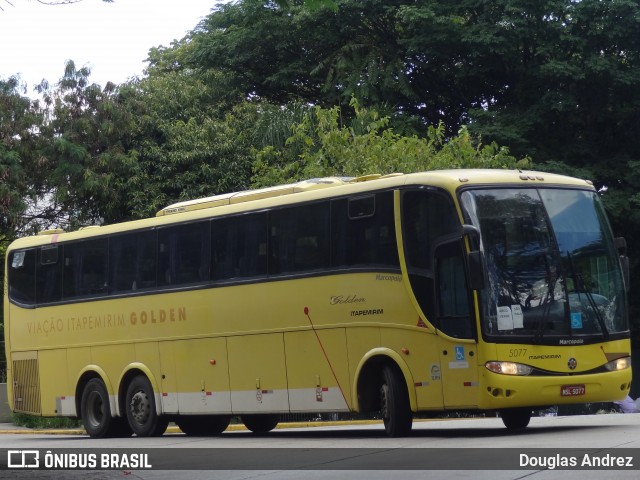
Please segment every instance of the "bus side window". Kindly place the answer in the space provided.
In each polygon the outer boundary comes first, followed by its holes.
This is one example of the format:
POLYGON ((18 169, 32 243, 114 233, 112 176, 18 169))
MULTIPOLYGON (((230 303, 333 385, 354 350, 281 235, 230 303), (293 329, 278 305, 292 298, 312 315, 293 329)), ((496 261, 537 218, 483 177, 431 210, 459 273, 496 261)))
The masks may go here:
POLYGON ((110 279, 109 283, 111 292, 125 292, 154 287, 156 282, 156 231, 144 231, 111 237, 109 258, 110 264, 110 279))
POLYGON ((63 298, 82 296, 107 294, 107 279, 108 242, 106 238, 64 244, 63 290, 63 298))
POLYGON ((267 274, 267 214, 264 212, 254 213, 216 219, 211 223, 211 268, 213 281, 222 280, 263 276, 267 274))
POLYGON ((234 227, 235 221, 233 217, 228 218, 223 218, 214 220, 211 225, 211 244, 212 250, 211 257, 212 267, 211 265, 212 280, 220 280, 233 278, 237 276, 237 272, 234 263, 234 245, 237 243, 235 238, 236 234, 234 227))
POLYGON ((63 248, 57 245, 41 247, 38 251, 38 259, 36 269, 36 299, 37 303, 48 303, 60 301, 62 296, 62 256, 60 253, 63 248))
POLYGON ((388 191, 376 194, 335 200, 331 203, 331 210, 332 223, 331 234, 332 255, 331 262, 332 267, 373 266, 382 266, 398 268, 399 262, 396 243, 393 204, 393 192, 388 191))
POLYGON ((9 270, 9 294, 10 298, 20 303, 27 304, 31 304, 35 303, 35 287, 36 251, 32 249, 30 250, 16 251, 12 252, 8 262, 9 270))
POLYGON ((306 205, 272 210, 270 219, 271 243, 271 251, 269 269, 269 274, 276 274, 301 272, 326 268, 329 266, 329 206, 327 202, 306 205))
POLYGON ((187 284, 208 281, 209 277, 209 237, 210 231, 209 222, 199 222, 186 224, 160 229, 158 233, 158 285, 162 286, 187 284))

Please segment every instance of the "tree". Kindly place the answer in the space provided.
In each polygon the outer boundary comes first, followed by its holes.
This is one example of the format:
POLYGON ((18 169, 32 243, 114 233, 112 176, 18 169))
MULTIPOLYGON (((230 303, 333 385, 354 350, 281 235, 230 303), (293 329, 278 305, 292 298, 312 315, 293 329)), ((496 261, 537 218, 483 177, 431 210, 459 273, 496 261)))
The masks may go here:
POLYGON ((10 241, 27 227, 28 220, 25 211, 29 202, 37 193, 40 165, 39 149, 40 143, 37 133, 43 119, 36 103, 24 95, 25 87, 16 76, 4 80, 0 79, 0 239, 10 241))
POLYGON ((133 113, 126 108, 125 97, 114 84, 109 83, 103 88, 89 81, 90 70, 86 68, 77 69, 72 61, 67 61, 64 75, 54 89, 45 82, 38 89, 43 98, 47 118, 40 131, 40 136, 47 140, 42 152, 42 168, 47 174, 41 194, 45 201, 46 216, 50 222, 63 226, 76 226, 96 223, 120 221, 129 217, 124 183, 136 161, 136 152, 131 145, 136 132, 133 113))
POLYGON ((311 10, 299 4, 286 8, 279 7, 276 3, 245 0, 234 4, 223 5, 203 21, 193 34, 194 47, 190 62, 197 68, 222 70, 233 76, 245 94, 281 104, 294 100, 317 104, 327 107, 335 105, 347 106, 351 98, 355 96, 362 105, 401 114, 406 118, 417 116, 433 124, 450 116, 459 124, 458 113, 449 113, 449 107, 440 101, 445 95, 422 96, 413 88, 411 72, 406 63, 406 49, 403 44, 398 14, 402 2, 377 0, 368 2, 344 1, 337 2, 337 11, 326 9, 311 10))
POLYGON ((474 130, 500 142, 507 142, 515 151, 533 153, 537 161, 558 160, 581 166, 603 163, 602 158, 623 155, 634 159, 640 152, 640 120, 634 107, 640 100, 640 42, 636 33, 640 27, 640 4, 636 1, 622 0, 573 2, 566 0, 539 2, 509 0, 495 3, 469 22, 465 41, 478 59, 475 65, 488 67, 480 82, 496 85, 492 102, 475 108, 470 113, 474 130), (488 25, 496 25, 490 41, 479 32, 488 30, 488 25))
MULTIPOLYGON (((469 38, 464 36, 473 10, 487 3, 479 0, 453 3, 437 0, 424 1, 380 0, 367 1, 341 0, 336 2, 337 10, 323 9, 310 10, 299 3, 285 9, 274 2, 245 0, 221 6, 204 20, 193 33, 194 48, 189 63, 197 68, 222 70, 234 77, 245 94, 282 104, 295 100, 329 107, 335 105, 348 106, 350 98, 356 98, 362 106, 370 106, 389 115, 393 125, 416 133, 442 121, 448 134, 454 135, 468 120, 468 109, 486 104, 496 94, 494 79, 479 76, 474 62, 477 51, 469 49, 469 38)), ((483 25, 483 38, 490 37, 495 25, 483 25)))
POLYGON ((291 182, 310 178, 332 176, 360 176, 374 173, 387 174, 400 172, 405 173, 448 168, 526 168, 531 164, 527 158, 517 159, 509 154, 509 150, 494 143, 485 145, 471 136, 465 127, 454 137, 447 140, 443 123, 429 128, 425 137, 399 135, 389 128, 389 117, 382 117, 373 110, 360 108, 356 100, 352 100, 353 120, 349 126, 341 123, 342 113, 339 107, 328 109, 317 107, 310 109, 300 122, 293 125, 292 134, 281 148, 267 146, 260 151, 254 164, 253 185, 259 187, 291 182))
POLYGON ((132 215, 137 217, 153 215, 161 208, 176 201, 212 195, 248 187, 251 172, 253 128, 257 120, 259 106, 244 100, 226 75, 214 69, 201 73, 186 67, 184 59, 191 47, 191 42, 187 38, 169 48, 151 49, 147 77, 128 86, 130 96, 128 103, 135 111, 137 135, 135 146, 138 161, 126 184, 130 193, 128 203, 132 215))
POLYGON ((600 162, 601 156, 635 158, 640 150, 640 119, 636 112, 640 93, 640 36, 640 6, 636 0, 547 0, 543 1, 519 0, 467 0, 454 3, 442 0, 376 0, 368 2, 337 0, 337 10, 322 9, 310 10, 297 3, 283 9, 278 3, 246 0, 220 7, 204 20, 192 35, 195 46, 189 62, 196 68, 222 70, 230 74, 245 94, 281 104, 296 100, 328 107, 335 105, 347 106, 351 98, 388 115, 393 126, 417 133, 443 120, 448 135, 454 135, 462 125, 469 124, 473 132, 510 147, 516 155, 532 154, 538 163, 554 159, 578 166, 600 162))

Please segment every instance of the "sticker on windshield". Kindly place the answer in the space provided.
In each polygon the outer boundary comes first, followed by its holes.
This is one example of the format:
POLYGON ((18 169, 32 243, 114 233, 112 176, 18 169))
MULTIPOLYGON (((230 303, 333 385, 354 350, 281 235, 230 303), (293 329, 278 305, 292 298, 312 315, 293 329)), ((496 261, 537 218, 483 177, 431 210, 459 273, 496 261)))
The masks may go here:
POLYGON ((583 327, 582 313, 580 312, 571 312, 570 316, 571 326, 572 329, 582 329, 583 327))
POLYGON ((521 305, 517 304, 511 306, 505 306, 497 307, 497 316, 498 330, 511 330, 524 327, 524 316, 521 305))
POLYGON ((24 261, 26 252, 22 251, 23 252, 16 252, 13 257, 12 264, 12 268, 16 269, 20 268, 24 265, 24 261))
POLYGON ((498 330, 513 330, 514 326, 514 321, 511 308, 508 306, 503 306, 501 307, 497 307, 497 316, 498 330))
POLYGON ((511 306, 513 322, 513 328, 523 328, 524 326, 524 317, 521 305, 517 304, 511 306))

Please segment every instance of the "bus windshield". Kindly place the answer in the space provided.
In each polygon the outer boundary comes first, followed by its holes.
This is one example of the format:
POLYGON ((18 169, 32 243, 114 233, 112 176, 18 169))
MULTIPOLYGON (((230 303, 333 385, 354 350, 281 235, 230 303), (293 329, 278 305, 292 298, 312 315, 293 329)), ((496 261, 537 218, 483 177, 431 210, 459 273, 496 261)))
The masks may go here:
POLYGON ((550 188, 528 189, 489 189, 467 190, 461 196, 466 215, 480 230, 487 271, 488 283, 482 294, 482 328, 484 336, 513 341, 515 337, 524 337, 522 341, 565 344, 584 343, 605 339, 628 330, 625 291, 618 257, 602 205, 595 191, 550 188))

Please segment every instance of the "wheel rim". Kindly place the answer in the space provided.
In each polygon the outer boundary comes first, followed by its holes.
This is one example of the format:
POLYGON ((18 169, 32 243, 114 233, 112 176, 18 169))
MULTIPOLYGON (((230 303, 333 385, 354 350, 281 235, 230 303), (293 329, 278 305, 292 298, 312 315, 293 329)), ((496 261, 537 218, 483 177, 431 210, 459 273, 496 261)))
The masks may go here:
POLYGON ((144 391, 138 391, 132 396, 129 407, 131 415, 134 421, 140 425, 144 425, 148 420, 150 416, 151 412, 151 404, 148 397, 144 391))
POLYGON ((101 397, 97 391, 91 391, 88 397, 87 403, 89 408, 88 409, 86 417, 87 422, 93 427, 97 427, 101 425, 104 420, 105 415, 104 410, 104 405, 101 397))

